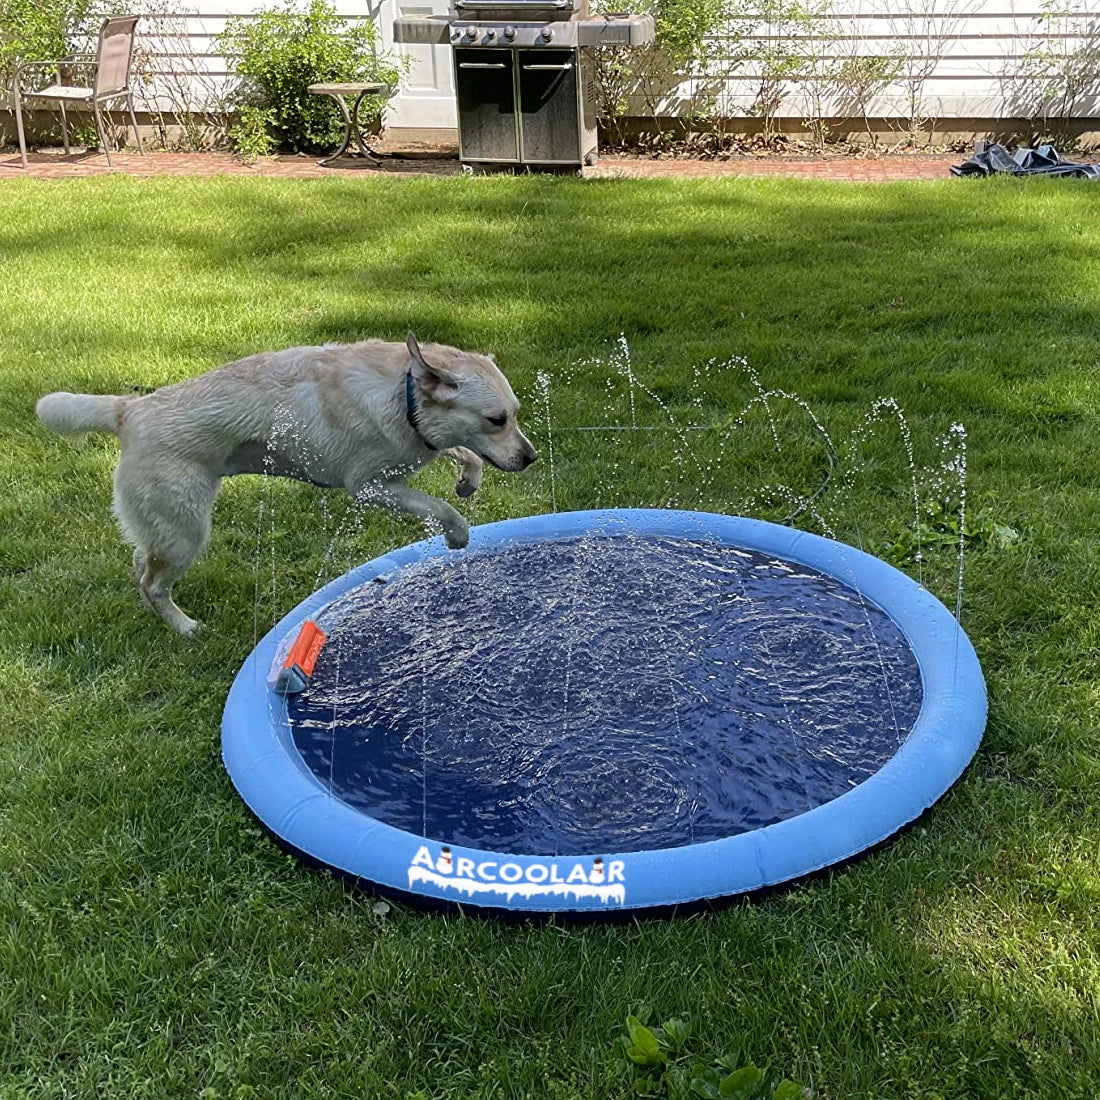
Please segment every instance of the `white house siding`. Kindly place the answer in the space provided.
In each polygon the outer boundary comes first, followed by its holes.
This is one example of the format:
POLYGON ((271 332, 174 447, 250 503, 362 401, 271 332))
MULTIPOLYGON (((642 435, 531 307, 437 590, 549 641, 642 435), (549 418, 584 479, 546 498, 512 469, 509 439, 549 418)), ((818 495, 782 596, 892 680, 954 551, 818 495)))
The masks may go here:
MULTIPOLYGON (((277 3, 264 4, 263 0, 155 0, 145 9, 140 29, 146 54, 145 69, 149 82, 145 94, 150 103, 168 111, 187 100, 195 107, 215 100, 232 89, 234 79, 229 62, 218 52, 217 39, 232 17, 248 16, 264 8, 282 6, 277 3)), ((447 11, 446 0, 331 0, 338 13, 350 21, 371 20, 378 26, 380 48, 404 54, 409 66, 399 94, 391 103, 387 113, 387 124, 410 127, 453 128, 456 122, 448 47, 396 46, 392 43, 392 21, 396 9, 407 15, 447 11)))
MULTIPOLYGON (((133 5, 134 9, 142 13, 139 31, 142 46, 147 56, 144 67, 151 82, 149 96, 165 108, 173 106, 173 92, 166 91, 165 84, 177 89, 189 73, 193 74, 192 91, 197 100, 213 98, 230 90, 234 82, 230 64, 217 48, 217 39, 232 18, 251 15, 269 5, 253 0, 154 0, 149 6, 133 5)), ((372 18, 371 10, 360 0, 330 0, 341 15, 350 20, 366 20, 372 18)))
MULTIPOLYGON (((929 73, 921 88, 923 115, 941 120, 1019 118, 1036 112, 1037 86, 1027 70, 1035 68, 1034 54, 1039 50, 1087 51, 1093 60, 1087 90, 1076 98, 1069 113, 1078 119, 1100 116, 1100 0, 1080 0, 1074 15, 1044 22, 1040 0, 868 0, 851 5, 840 0, 831 19, 832 35, 816 39, 796 35, 798 48, 826 61, 852 56, 888 56, 896 51, 908 54, 911 71, 929 73)), ((718 113, 733 117, 750 114, 761 75, 760 67, 749 62, 739 68, 717 103, 718 113)), ((872 101, 868 114, 877 117, 904 117, 909 114, 908 95, 900 81, 872 101)), ((800 118, 809 113, 808 102, 797 81, 792 81, 780 115, 800 118)), ((767 37, 760 29, 745 40, 749 46, 767 37)), ((691 81, 686 81, 676 90, 680 97, 691 94, 691 81)), ((675 94, 660 109, 676 113, 675 94)), ((844 114, 835 103, 826 105, 826 114, 844 114)))
MULTIPOLYGON (((840 37, 803 45, 830 56, 887 54, 899 47, 912 52, 938 55, 923 88, 923 114, 938 121, 1025 117, 1033 112, 1034 94, 1022 70, 1029 53, 1035 50, 1043 27, 1041 0, 858 0, 850 4, 837 0, 834 27, 840 37), (941 45, 924 45, 938 36, 945 38, 941 45)), ((232 78, 226 60, 217 53, 215 39, 231 15, 248 15, 264 5, 255 0, 182 0, 176 14, 166 13, 173 0, 161 0, 158 11, 149 11, 142 22, 154 70, 177 73, 190 67, 203 75, 196 85, 198 96, 227 87, 232 78)), ((443 102, 449 94, 449 77, 429 47, 410 56, 413 63, 406 83, 411 87, 397 98, 389 120, 403 126, 452 126, 453 114, 443 102)), ((377 19, 385 43, 390 43, 389 25, 396 2, 405 10, 445 10, 444 0, 370 0, 334 0, 338 11, 350 19, 377 19)), ((1100 0, 1080 0, 1075 18, 1057 20, 1058 42, 1069 52, 1091 43, 1100 58, 1100 0)), ((760 71, 750 63, 740 67, 718 95, 718 112, 734 117, 750 114, 760 71)), ((896 85, 874 102, 869 115, 904 118, 908 113, 905 90, 896 85)), ((1100 60, 1090 87, 1069 112, 1078 117, 1100 116, 1100 60)), ((779 114, 799 119, 809 112, 796 84, 791 86, 779 114)), ((692 86, 687 80, 659 103, 659 113, 676 114, 692 86)), ((644 97, 634 97, 632 113, 646 114, 644 97)))

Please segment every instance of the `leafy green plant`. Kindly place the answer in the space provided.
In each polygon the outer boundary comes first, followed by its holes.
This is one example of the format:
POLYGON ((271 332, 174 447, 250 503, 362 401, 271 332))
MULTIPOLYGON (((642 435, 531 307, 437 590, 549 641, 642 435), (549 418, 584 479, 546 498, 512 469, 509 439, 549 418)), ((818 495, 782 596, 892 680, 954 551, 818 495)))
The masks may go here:
POLYGON ((8 83, 17 61, 54 60, 73 52, 81 39, 94 33, 99 20, 106 12, 108 5, 102 0, 0 0, 0 81, 8 83))
POLYGON ((997 521, 987 509, 968 509, 963 520, 958 510, 940 499, 923 502, 919 522, 896 526, 881 546, 881 556, 895 565, 902 565, 916 561, 919 554, 926 557, 937 552, 956 553, 961 545, 965 549, 984 549, 1009 550, 1021 540, 1018 529, 997 521))
POLYGON ((77 146, 81 146, 88 150, 95 150, 100 148, 99 136, 92 121, 85 119, 76 122, 71 129, 71 140, 77 146))
MULTIPOLYGON (((292 152, 325 152, 338 144, 344 130, 337 108, 329 97, 308 94, 308 85, 319 82, 379 82, 395 88, 401 69, 392 57, 378 52, 376 27, 368 19, 350 25, 327 0, 310 0, 304 10, 293 0, 288 0, 283 7, 265 10, 250 18, 232 17, 217 41, 219 49, 234 62, 240 84, 234 96, 242 117, 231 133, 244 155, 256 155, 263 145, 257 134, 260 119, 273 145, 292 152)), ((363 120, 378 119, 384 106, 385 97, 377 97, 360 112, 363 120)))
POLYGON ((229 130, 227 135, 241 159, 246 163, 254 163, 261 157, 270 155, 274 151, 275 142, 268 128, 268 112, 254 105, 244 104, 239 109, 236 122, 229 130))
POLYGON ((739 1058, 728 1056, 701 1060, 689 1052, 690 1025, 682 1019, 671 1018, 658 1027, 650 1028, 639 1016, 629 1015, 627 1019, 621 1045, 626 1058, 634 1067, 634 1093, 641 1097, 664 1098, 668 1100, 803 1100, 811 1093, 770 1067, 759 1068, 751 1063, 742 1065, 739 1058))

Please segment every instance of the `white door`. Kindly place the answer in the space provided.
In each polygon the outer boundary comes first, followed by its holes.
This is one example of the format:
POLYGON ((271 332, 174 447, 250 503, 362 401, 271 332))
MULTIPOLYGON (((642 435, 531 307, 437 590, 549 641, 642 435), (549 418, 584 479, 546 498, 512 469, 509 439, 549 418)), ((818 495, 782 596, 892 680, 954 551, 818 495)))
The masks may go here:
POLYGON ((444 129, 457 129, 457 116, 450 45, 394 44, 392 27, 394 16, 447 15, 449 11, 449 0, 371 0, 371 11, 378 25, 380 42, 387 50, 409 59, 408 71, 403 78, 398 94, 390 101, 384 120, 387 127, 444 129))

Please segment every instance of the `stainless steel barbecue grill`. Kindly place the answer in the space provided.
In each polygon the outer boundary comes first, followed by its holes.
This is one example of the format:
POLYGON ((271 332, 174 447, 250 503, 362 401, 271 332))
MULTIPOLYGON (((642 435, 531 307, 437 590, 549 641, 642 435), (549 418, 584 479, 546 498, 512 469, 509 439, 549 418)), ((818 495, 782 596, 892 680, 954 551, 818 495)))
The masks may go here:
POLYGON ((571 169, 596 163, 597 150, 595 99, 590 48, 597 46, 638 46, 654 41, 654 22, 650 15, 616 14, 589 18, 586 0, 455 0, 449 16, 401 17, 394 21, 395 42, 451 45, 457 98, 460 159, 465 166, 524 166, 571 169))

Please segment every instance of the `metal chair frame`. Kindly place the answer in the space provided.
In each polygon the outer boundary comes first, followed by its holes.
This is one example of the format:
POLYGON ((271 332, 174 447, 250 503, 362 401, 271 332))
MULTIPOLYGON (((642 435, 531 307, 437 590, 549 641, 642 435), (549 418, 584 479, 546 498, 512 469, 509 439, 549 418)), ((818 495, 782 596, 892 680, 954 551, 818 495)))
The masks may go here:
POLYGON ((101 27, 95 54, 76 54, 54 61, 27 62, 17 65, 12 80, 12 97, 22 168, 28 168, 27 152, 22 112, 24 102, 42 101, 59 103, 62 124, 62 138, 65 155, 70 153, 66 104, 90 105, 94 117, 97 134, 108 163, 112 167, 111 155, 101 112, 101 105, 112 100, 125 99, 140 155, 144 156, 144 149, 134 110, 130 82, 136 27, 139 16, 124 16, 105 19, 101 27), (58 82, 30 92, 21 89, 21 78, 30 72, 54 70, 58 82), (61 84, 64 71, 86 66, 92 72, 91 87, 61 84), (125 35, 121 44, 115 40, 125 35))

